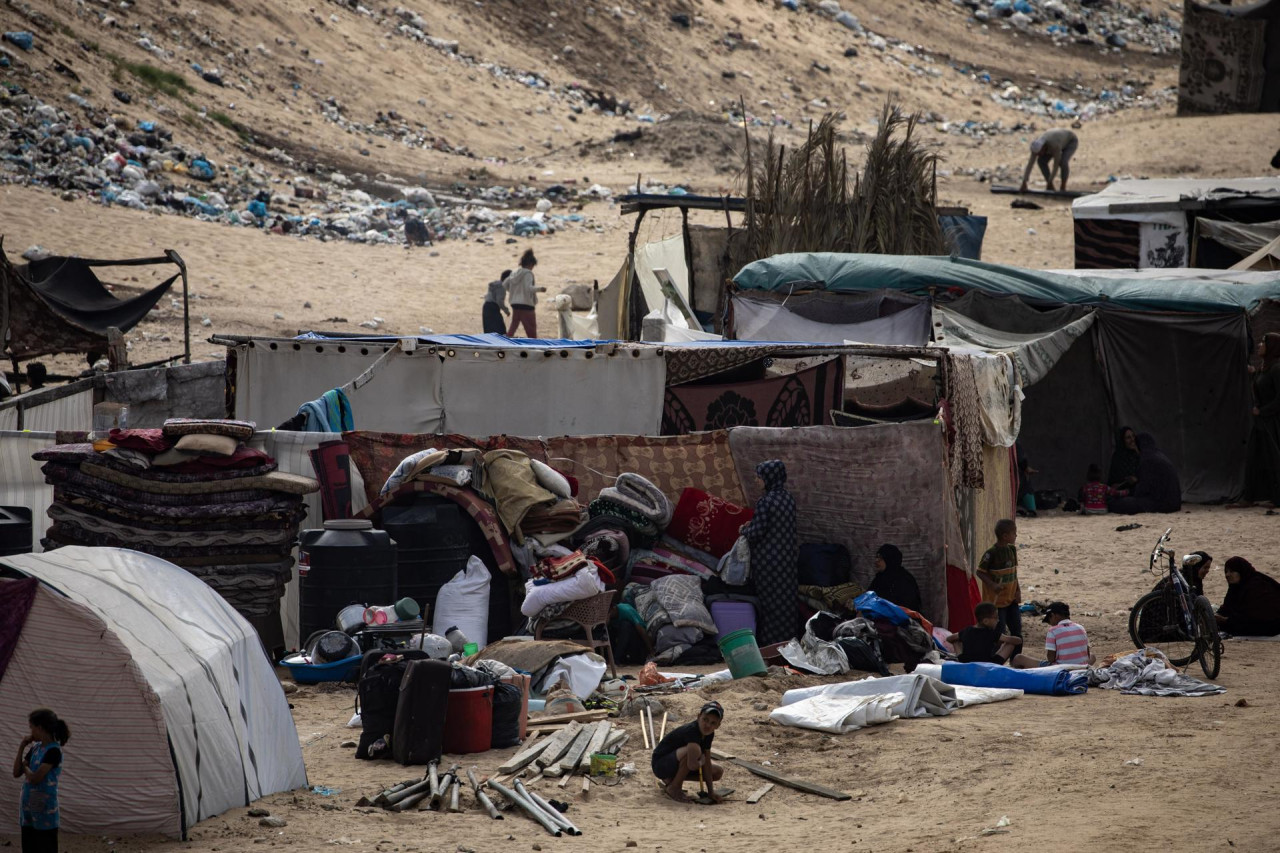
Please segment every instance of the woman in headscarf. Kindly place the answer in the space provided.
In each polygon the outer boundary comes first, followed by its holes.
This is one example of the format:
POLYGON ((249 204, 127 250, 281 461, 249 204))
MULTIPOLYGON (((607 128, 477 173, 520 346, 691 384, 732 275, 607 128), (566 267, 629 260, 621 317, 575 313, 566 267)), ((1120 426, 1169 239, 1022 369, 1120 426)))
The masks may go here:
POLYGON ((750 573, 755 585, 759 604, 757 616, 757 643, 762 646, 789 640, 795 636, 798 619, 798 550, 796 528, 796 503, 786 488, 786 470, 783 461, 774 459, 760 463, 755 470, 764 487, 764 493, 756 503, 753 518, 739 530, 750 546, 750 573))
POLYGON ((1253 423, 1248 442, 1244 500, 1232 506, 1246 506, 1259 505, 1272 507, 1280 503, 1280 333, 1267 333, 1257 347, 1257 353, 1262 359, 1262 364, 1253 381, 1255 404, 1252 410, 1253 423))
POLYGON ((1111 458, 1107 481, 1110 486, 1119 490, 1132 491, 1138 480, 1138 472, 1140 461, 1136 433, 1132 428, 1125 426, 1118 430, 1115 449, 1111 458))
POLYGON ((1258 571, 1244 558, 1238 556, 1228 559, 1224 567, 1224 572, 1228 585, 1228 591, 1216 614, 1219 629, 1230 634, 1248 636, 1272 636, 1280 634, 1280 582, 1258 571))
POLYGON ((1131 514, 1154 512, 1168 513, 1180 511, 1181 505, 1181 485, 1176 468, 1172 462, 1157 446, 1153 437, 1146 432, 1137 437, 1138 450, 1141 458, 1137 476, 1137 484, 1129 496, 1113 498, 1108 507, 1112 513, 1131 514))
POLYGON ((920 593, 916 579, 902 566, 903 556, 901 550, 892 544, 884 544, 877 550, 875 560, 876 574, 867 590, 876 592, 879 597, 898 605, 918 612, 922 610, 920 593))

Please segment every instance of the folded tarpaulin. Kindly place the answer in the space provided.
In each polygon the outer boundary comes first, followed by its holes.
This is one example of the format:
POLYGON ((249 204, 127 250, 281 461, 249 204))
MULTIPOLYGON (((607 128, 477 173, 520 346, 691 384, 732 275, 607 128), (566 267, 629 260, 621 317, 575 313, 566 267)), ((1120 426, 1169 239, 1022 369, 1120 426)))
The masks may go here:
POLYGON ((903 695, 903 700, 891 709, 892 713, 901 718, 916 718, 930 716, 945 716, 962 706, 956 695, 955 687, 923 674, 909 674, 814 686, 789 690, 782 695, 781 704, 787 706, 818 696, 837 697, 860 697, 897 693, 903 695))
POLYGON ((899 718, 892 710, 906 701, 902 693, 888 693, 862 696, 846 696, 830 694, 820 694, 773 710, 770 715, 771 720, 780 724, 839 734, 850 732, 867 726, 887 723, 899 718))
POLYGON ((1033 669, 1015 669, 1011 667, 989 663, 944 663, 941 667, 941 680, 949 684, 987 687, 1020 689, 1029 694, 1058 696, 1084 694, 1088 688, 1087 670, 1033 669))

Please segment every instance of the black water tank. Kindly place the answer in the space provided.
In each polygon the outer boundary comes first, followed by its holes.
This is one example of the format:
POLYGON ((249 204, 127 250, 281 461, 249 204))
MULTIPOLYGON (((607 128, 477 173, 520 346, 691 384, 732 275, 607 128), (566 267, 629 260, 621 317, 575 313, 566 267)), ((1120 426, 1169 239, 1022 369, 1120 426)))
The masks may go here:
POLYGON ((412 502, 385 507, 382 511, 382 527, 397 544, 397 575, 399 596, 413 598, 427 615, 428 620, 434 620, 436 600, 441 586, 465 568, 472 551, 472 527, 479 534, 478 525, 456 502, 433 495, 417 495, 412 502))
POLYGON ((368 520, 340 519, 325 522, 323 529, 306 530, 301 533, 299 550, 300 634, 304 639, 317 630, 333 628, 338 611, 351 604, 390 605, 397 600, 397 545, 386 531, 373 529, 368 520))
POLYGON ((0 506, 0 556, 4 556, 31 553, 33 549, 32 538, 32 516, 30 508, 15 506, 0 506))

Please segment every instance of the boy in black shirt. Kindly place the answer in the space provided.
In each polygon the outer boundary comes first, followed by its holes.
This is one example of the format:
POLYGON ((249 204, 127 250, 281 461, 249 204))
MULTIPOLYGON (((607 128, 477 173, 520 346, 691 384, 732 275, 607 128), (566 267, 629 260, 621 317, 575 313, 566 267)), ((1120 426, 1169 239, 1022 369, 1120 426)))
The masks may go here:
POLYGON ((946 641, 959 648, 958 656, 961 663, 986 662, 1002 665, 1012 663, 1016 668, 1036 667, 1039 663, 1026 656, 1014 652, 1021 641, 1019 637, 1001 634, 999 630, 999 610, 993 603, 984 602, 976 605, 974 613, 977 624, 948 637, 946 641))
POLYGON ((688 776, 701 770, 701 776, 708 783, 709 795, 717 804, 722 800, 716 793, 714 783, 722 777, 724 768, 712 762, 710 753, 715 731, 719 728, 723 718, 723 709, 719 702, 709 701, 702 707, 696 719, 673 730, 662 739, 653 752, 651 766, 655 776, 664 782, 667 795, 677 802, 688 802, 689 798, 683 793, 682 787, 688 776))

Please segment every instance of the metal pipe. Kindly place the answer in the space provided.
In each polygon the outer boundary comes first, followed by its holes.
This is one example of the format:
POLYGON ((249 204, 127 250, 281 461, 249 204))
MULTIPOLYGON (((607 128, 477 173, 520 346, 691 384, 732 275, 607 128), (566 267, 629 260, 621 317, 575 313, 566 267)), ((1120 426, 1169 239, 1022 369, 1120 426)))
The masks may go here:
POLYGON ((563 833, 560 825, 522 796, 491 779, 485 784, 504 796, 542 826, 555 837, 561 837, 563 833))
POLYGON ((425 780, 387 795, 383 801, 386 806, 392 806, 420 792, 430 793, 429 788, 430 783, 429 780, 425 780))
POLYGON ((537 793, 529 791, 525 788, 520 780, 516 780, 515 785, 518 791, 529 799, 533 804, 541 809, 555 822, 571 835, 577 836, 582 834, 572 822, 537 793))
POLYGON ((477 799, 493 820, 500 820, 504 819, 490 799, 481 788, 472 769, 468 769, 467 774, 475 795, 477 799))
POLYGON ((429 791, 424 789, 390 806, 389 810, 397 812, 404 812, 418 805, 429 796, 429 791))
POLYGON ((437 772, 437 761, 433 761, 429 763, 428 772, 428 777, 431 785, 430 789, 433 796, 437 794, 439 790, 439 782, 437 772))
POLYGON ((460 782, 455 777, 450 794, 449 812, 453 813, 457 813, 461 811, 459 804, 460 788, 460 782))

